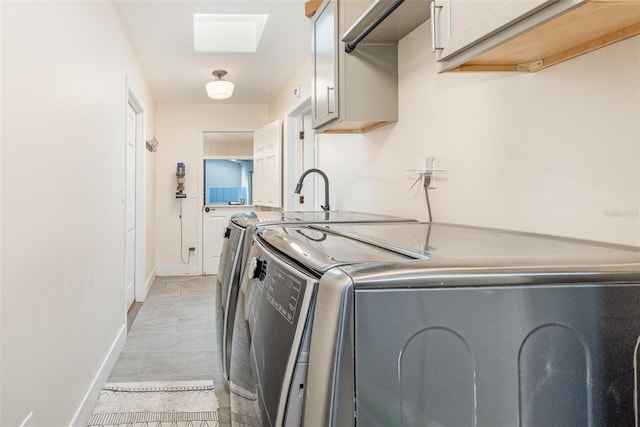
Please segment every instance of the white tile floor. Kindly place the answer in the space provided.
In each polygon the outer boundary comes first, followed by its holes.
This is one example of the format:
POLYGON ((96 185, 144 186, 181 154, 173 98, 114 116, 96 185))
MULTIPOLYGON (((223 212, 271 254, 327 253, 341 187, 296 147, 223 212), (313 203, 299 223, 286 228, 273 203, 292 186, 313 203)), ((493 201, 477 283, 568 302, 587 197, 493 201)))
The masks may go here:
POLYGON ((125 346, 109 378, 110 382, 198 380, 213 380, 217 398, 220 404, 220 427, 229 427, 229 394, 223 378, 217 328, 219 320, 219 305, 216 301, 216 276, 188 276, 186 277, 157 277, 146 300, 140 309, 130 329, 125 346))

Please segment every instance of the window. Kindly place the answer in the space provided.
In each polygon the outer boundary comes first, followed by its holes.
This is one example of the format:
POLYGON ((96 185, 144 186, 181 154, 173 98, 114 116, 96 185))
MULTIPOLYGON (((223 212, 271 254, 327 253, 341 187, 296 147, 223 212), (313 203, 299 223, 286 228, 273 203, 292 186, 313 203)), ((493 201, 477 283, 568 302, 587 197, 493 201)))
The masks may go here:
POLYGON ((253 176, 253 160, 219 159, 204 159, 204 201, 205 205, 239 205, 252 204, 253 176))

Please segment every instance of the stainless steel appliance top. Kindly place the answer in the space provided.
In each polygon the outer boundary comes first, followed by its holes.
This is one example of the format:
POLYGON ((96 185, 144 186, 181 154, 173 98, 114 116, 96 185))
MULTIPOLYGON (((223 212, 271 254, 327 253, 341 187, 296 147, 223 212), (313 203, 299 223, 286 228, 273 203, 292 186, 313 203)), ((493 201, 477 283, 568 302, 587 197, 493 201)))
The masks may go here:
POLYGON ((465 265, 474 266, 550 265, 557 266, 569 263, 584 265, 616 263, 640 263, 640 248, 539 234, 470 226, 440 223, 415 223, 401 224, 339 224, 317 225, 311 227, 320 230, 325 230, 365 241, 389 249, 400 249, 422 255, 431 261, 423 263, 419 267, 428 267, 465 265))
POLYGON ((251 224, 273 222, 286 222, 297 221, 313 223, 318 222, 377 222, 381 221, 388 222, 401 222, 416 221, 412 219, 379 214, 348 211, 300 211, 278 212, 247 212, 236 214, 231 217, 231 221, 237 225, 244 228, 251 224))
POLYGON ((245 229, 248 224, 252 224, 257 222, 278 221, 282 221, 286 219, 286 218, 282 212, 262 211, 254 212, 256 211, 250 211, 233 214, 230 218, 230 222, 231 222, 245 229))
POLYGON ((365 262, 386 263, 412 259, 412 257, 400 252, 390 250, 338 234, 333 233, 329 230, 314 229, 308 225, 285 224, 260 227, 255 237, 263 243, 279 252, 297 264, 320 275, 330 269, 340 265, 365 262))

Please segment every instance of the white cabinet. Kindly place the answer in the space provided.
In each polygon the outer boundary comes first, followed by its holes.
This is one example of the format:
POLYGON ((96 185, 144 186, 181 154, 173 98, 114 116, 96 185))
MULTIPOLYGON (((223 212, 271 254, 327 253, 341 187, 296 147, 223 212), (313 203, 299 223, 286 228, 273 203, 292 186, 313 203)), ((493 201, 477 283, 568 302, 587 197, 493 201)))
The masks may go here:
POLYGON ((640 34, 640 0, 436 0, 431 3, 431 36, 438 63, 438 71, 536 71, 619 41, 640 34))
POLYGON ((255 205, 259 206, 274 207, 282 207, 282 126, 280 120, 276 120, 261 128, 254 131, 254 173, 253 177, 254 185, 253 199, 255 205))
POLYGON ((351 53, 347 54, 340 36, 370 4, 370 1, 354 0, 325 0, 314 15, 312 24, 312 126, 318 132, 351 133, 360 133, 398 120, 397 43, 369 43, 363 42, 351 53))

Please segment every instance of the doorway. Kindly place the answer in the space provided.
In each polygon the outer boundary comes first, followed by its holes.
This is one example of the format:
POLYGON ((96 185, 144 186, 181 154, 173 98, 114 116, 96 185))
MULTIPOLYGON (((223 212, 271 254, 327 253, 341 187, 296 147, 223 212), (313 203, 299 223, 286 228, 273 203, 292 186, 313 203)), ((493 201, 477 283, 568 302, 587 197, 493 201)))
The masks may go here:
POLYGON ((124 263, 125 307, 128 311, 134 301, 143 302, 149 290, 145 283, 145 201, 144 140, 144 110, 131 90, 129 88, 128 92, 125 147, 125 168, 124 185, 122 194, 125 214, 124 247, 125 258, 124 263))
MULTIPOLYGON (((297 176, 301 176, 303 172, 309 169, 317 167, 317 156, 315 140, 315 133, 312 127, 311 112, 310 109, 301 113, 297 118, 299 128, 300 128, 298 146, 297 176)), ((319 193, 320 189, 318 184, 320 177, 316 174, 310 174, 305 179, 304 185, 298 200, 298 210, 307 211, 315 211, 320 210, 319 193)))
POLYGON ((204 131, 202 135, 201 177, 202 227, 202 275, 217 274, 222 249, 224 241, 224 231, 228 224, 230 217, 235 213, 252 209, 253 193, 253 131, 235 131, 231 132, 211 131, 204 131))
POLYGON ((322 184, 318 184, 318 174, 311 174, 305 180, 301 196, 293 193, 299 178, 305 170, 317 167, 318 161, 316 137, 315 132, 311 125, 311 99, 307 98, 285 115, 284 158, 284 209, 288 211, 309 211, 320 210, 320 204, 319 192, 322 184))
POLYGON ((133 105, 128 102, 127 109, 127 124, 125 158, 125 256, 125 279, 126 311, 128 311, 135 299, 135 231, 136 227, 135 216, 135 190, 136 178, 135 174, 136 158, 136 145, 137 113, 133 105))

